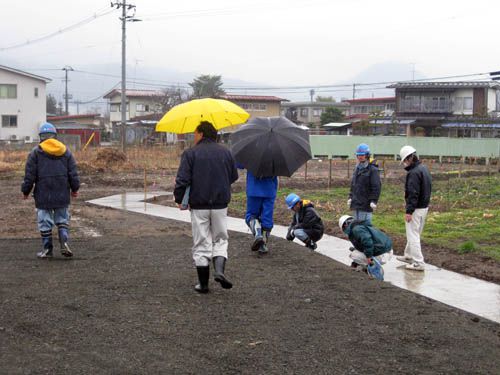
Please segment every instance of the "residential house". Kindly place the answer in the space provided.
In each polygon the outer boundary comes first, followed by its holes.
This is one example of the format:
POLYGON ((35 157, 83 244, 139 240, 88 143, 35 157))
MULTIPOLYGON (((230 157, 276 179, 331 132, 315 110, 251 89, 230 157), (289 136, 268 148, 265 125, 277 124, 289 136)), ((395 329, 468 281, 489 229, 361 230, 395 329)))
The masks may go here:
POLYGON ((392 121, 392 117, 394 113, 396 102, 396 97, 379 97, 377 98, 363 98, 348 100, 344 100, 345 103, 349 103, 349 110, 345 120, 352 121, 353 135, 390 135, 400 133, 399 124, 395 130, 392 121))
POLYGON ((492 81, 461 81, 459 82, 403 82, 387 86, 396 90, 396 104, 395 121, 406 122, 406 135, 466 137, 500 137, 500 122, 498 118, 500 107, 500 83, 492 81))
MULTIPOLYGON (((274 96, 246 95, 240 95, 226 94, 220 96, 220 99, 224 99, 234 103, 242 108, 250 114, 250 119, 257 117, 273 117, 280 116, 282 103, 288 100, 274 96)), ((234 130, 232 127, 230 131, 234 130)))
POLYGON ((339 108, 346 117, 349 112, 349 103, 343 102, 308 102, 288 102, 282 104, 282 114, 292 121, 298 124, 303 124, 311 126, 319 126, 321 123, 321 114, 329 107, 339 108))
POLYGON ((1 119, 0 136, 0 141, 14 141, 31 142, 38 139, 38 129, 40 125, 46 121, 46 84, 51 81, 50 79, 5 66, 0 65, 0 115, 1 119))
MULTIPOLYGON (((136 117, 159 113, 162 109, 161 101, 166 95, 160 90, 144 90, 126 89, 126 121, 136 117)), ((113 125, 115 125, 121 122, 121 89, 114 89, 103 96, 105 99, 109 99, 110 107, 110 120, 113 125)))

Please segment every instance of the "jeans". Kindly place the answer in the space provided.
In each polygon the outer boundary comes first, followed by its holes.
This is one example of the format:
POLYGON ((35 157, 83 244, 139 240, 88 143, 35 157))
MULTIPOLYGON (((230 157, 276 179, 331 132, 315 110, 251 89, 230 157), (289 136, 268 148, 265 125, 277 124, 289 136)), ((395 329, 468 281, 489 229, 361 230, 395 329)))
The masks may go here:
POLYGON ((61 224, 64 226, 68 226, 70 218, 68 206, 64 208, 50 209, 37 209, 37 220, 38 228, 40 232, 51 231, 54 225, 60 226, 61 224))
POLYGON ((273 227, 273 213, 274 209, 275 197, 271 198, 261 197, 247 196, 247 209, 246 213, 245 220, 247 224, 254 218, 260 221, 263 229, 271 230, 273 227))
POLYGON ((368 212, 360 210, 353 210, 353 216, 355 220, 360 221, 365 221, 371 224, 372 214, 372 212, 368 212))

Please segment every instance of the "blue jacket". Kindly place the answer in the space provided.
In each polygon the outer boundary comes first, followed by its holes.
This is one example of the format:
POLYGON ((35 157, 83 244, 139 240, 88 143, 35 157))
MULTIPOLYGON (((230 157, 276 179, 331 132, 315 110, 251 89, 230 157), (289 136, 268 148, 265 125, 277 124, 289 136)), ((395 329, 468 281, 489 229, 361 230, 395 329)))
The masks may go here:
POLYGON ((234 160, 229 150, 210 139, 206 138, 202 138, 195 146, 185 151, 182 155, 176 179, 176 184, 174 190, 175 203, 181 204, 186 188, 190 185, 189 204, 192 209, 219 209, 226 208, 231 199, 231 184, 238 179, 238 175, 234 160))
POLYGON ((374 227, 369 222, 361 221, 354 221, 343 231, 348 235, 349 239, 356 249, 361 251, 369 258, 380 255, 390 251, 392 248, 392 241, 385 233, 374 227))
POLYGON ((256 177, 247 169, 246 188, 246 194, 247 196, 267 198, 275 198, 277 193, 278 185, 278 179, 276 176, 272 177, 264 177, 260 178, 256 177))
POLYGON ((40 209, 52 209, 68 207, 70 203, 70 191, 77 192, 79 188, 80 184, 79 178, 74 157, 64 144, 55 139, 47 139, 41 143, 31 151, 26 162, 24 179, 21 190, 24 195, 29 195, 34 185, 34 197, 36 207, 40 209))

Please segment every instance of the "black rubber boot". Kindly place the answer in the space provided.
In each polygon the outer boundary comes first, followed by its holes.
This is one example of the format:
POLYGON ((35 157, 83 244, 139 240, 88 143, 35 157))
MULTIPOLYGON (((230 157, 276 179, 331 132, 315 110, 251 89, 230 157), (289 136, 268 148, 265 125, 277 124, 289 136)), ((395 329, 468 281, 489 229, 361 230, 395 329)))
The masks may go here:
POLYGON ((313 251, 317 249, 317 245, 314 241, 309 238, 305 241, 305 246, 311 250, 313 250, 313 251))
POLYGON ((228 280, 226 278, 224 274, 225 268, 226 258, 222 256, 218 256, 213 258, 214 270, 214 281, 219 282, 223 289, 231 289, 232 287, 232 283, 228 280))
POLYGON ((196 292, 203 293, 208 293, 209 291, 208 285, 209 281, 209 275, 210 271, 209 266, 204 266, 206 267, 197 267, 196 266, 198 275, 199 283, 194 288, 196 292))
POLYGON ((259 249, 259 255, 267 255, 269 252, 268 246, 268 242, 271 230, 265 229, 263 229, 263 236, 264 240, 259 249))

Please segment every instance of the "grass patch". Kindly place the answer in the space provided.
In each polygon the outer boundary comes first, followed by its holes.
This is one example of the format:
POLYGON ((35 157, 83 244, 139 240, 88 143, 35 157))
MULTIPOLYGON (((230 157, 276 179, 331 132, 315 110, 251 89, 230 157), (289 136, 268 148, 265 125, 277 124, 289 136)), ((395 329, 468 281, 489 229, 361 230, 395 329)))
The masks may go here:
MULTIPOLYGON (((430 208, 422 238, 426 244, 447 248, 459 252, 479 252, 500 261, 500 179, 498 175, 492 176, 472 177, 440 180, 433 183, 433 193, 430 208)), ((311 189, 307 190, 284 188, 279 189, 276 205, 275 219, 278 224, 287 224, 291 216, 284 205, 284 197, 293 191, 303 198, 311 200, 328 226, 334 226, 328 229, 331 234, 340 215, 350 213, 347 203, 349 187, 334 187, 330 189, 311 189)), ((404 193, 404 180, 387 180, 382 182, 383 186, 380 200, 373 217, 374 225, 381 228, 392 236, 405 238, 404 214, 405 210, 404 193)), ((234 213, 243 216, 245 212, 246 197, 244 191, 234 194, 230 207, 234 213)))
POLYGON ((466 241, 460 245, 458 251, 463 254, 464 253, 468 253, 474 251, 476 248, 476 244, 472 241, 466 241))

